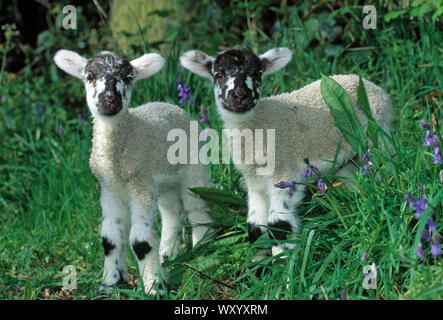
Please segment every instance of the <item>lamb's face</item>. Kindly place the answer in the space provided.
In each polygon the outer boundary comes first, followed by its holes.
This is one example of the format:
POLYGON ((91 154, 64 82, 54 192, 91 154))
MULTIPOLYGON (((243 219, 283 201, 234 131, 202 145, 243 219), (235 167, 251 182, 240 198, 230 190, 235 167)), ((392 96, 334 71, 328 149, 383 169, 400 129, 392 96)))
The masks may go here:
POLYGON ((153 53, 144 55, 129 62, 128 60, 114 53, 106 51, 89 60, 72 51, 64 50, 59 50, 53 58, 58 67, 70 74, 80 79, 84 82, 86 88, 88 105, 94 117, 99 117, 103 119, 116 119, 115 115, 128 108, 130 102, 132 85, 135 80, 139 80, 151 76, 160 70, 164 64, 164 59, 158 54, 153 53))
POLYGON ((216 57, 211 70, 211 74, 213 78, 215 98, 218 105, 229 111, 237 113, 244 113, 254 108, 258 101, 260 94, 261 81, 264 70, 264 65, 260 59, 254 54, 247 50, 238 50, 234 49, 223 52, 216 57))
POLYGON ((248 50, 242 49, 233 49, 225 51, 219 54, 215 58, 197 50, 192 50, 185 53, 180 57, 182 66, 199 75, 213 80, 216 103, 220 113, 226 115, 242 118, 251 114, 250 112, 257 104, 259 99, 262 76, 279 70, 285 66, 290 61, 292 54, 288 48, 274 48, 259 56, 257 56, 248 50))
POLYGON ((90 110, 94 115, 109 116, 113 116, 117 114, 122 110, 128 108, 130 102, 132 86, 136 75, 136 71, 126 59, 114 53, 108 52, 104 52, 88 61, 84 70, 84 81, 87 93, 87 100, 90 110))

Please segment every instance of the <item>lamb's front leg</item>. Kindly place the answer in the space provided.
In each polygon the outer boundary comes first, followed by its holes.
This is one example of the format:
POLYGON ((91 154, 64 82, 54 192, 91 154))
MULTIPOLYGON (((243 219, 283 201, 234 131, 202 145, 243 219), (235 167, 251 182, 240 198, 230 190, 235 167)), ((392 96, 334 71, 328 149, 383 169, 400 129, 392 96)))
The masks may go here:
POLYGON ((283 248, 290 249, 294 247, 294 244, 285 242, 290 236, 294 236, 299 227, 299 220, 295 212, 304 197, 304 185, 295 185, 291 192, 286 188, 283 189, 272 185, 269 190, 270 204, 270 209, 268 219, 268 225, 270 236, 278 242, 272 246, 272 254, 276 255, 282 252, 283 248))
MULTIPOLYGON (((131 227, 129 239, 133 251, 137 260, 140 274, 141 274, 145 292, 153 294, 157 292, 156 286, 160 285, 160 277, 165 278, 160 264, 159 253, 159 238, 156 231, 156 191, 153 186, 145 185, 142 186, 138 185, 134 188, 131 188, 130 202, 131 216, 131 227)), ((160 294, 163 291, 159 290, 160 294)))
POLYGON ((127 248, 127 238, 129 215, 129 211, 127 205, 122 198, 122 194, 102 186, 101 203, 103 213, 101 229, 101 236, 105 254, 104 265, 103 281, 99 292, 109 294, 114 286, 128 280, 126 268, 127 248))

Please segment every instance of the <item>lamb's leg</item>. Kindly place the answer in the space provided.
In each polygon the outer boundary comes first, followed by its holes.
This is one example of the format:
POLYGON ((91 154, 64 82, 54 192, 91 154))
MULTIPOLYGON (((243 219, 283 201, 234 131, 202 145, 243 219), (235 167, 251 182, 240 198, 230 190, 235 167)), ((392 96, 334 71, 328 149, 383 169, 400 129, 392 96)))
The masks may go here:
POLYGON ((161 263, 170 258, 171 255, 177 255, 181 241, 180 234, 183 224, 181 212, 182 212, 182 206, 179 191, 175 188, 165 188, 159 192, 158 208, 161 214, 162 224, 160 247, 159 251, 161 263))
MULTIPOLYGON (((268 211, 269 209, 268 200, 266 197, 266 190, 248 190, 248 214, 247 218, 248 230, 248 239, 251 245, 266 231, 267 227, 268 211)), ((256 253, 253 258, 252 262, 256 263, 265 258, 269 255, 270 251, 269 249, 263 249, 256 253)), ((261 273, 261 270, 257 273, 261 273)))
MULTIPOLYGON (((133 251, 137 260, 140 274, 141 274, 145 292, 153 294, 157 292, 156 286, 160 284, 160 277, 165 278, 159 260, 159 238, 156 232, 156 190, 145 184, 131 190, 130 202, 131 216, 131 227, 129 239, 133 251)), ((158 291, 162 294, 162 289, 158 291)))
POLYGON ((103 280, 99 291, 107 294, 112 291, 112 287, 128 280, 126 268, 127 248, 127 240, 129 213, 127 205, 122 200, 121 195, 106 188, 103 188, 101 196, 101 204, 103 212, 101 231, 101 236, 105 254, 103 280))
POLYGON ((300 185, 296 185, 295 189, 290 196, 288 189, 281 189, 272 185, 269 190, 270 204, 270 209, 268 219, 268 229, 271 237, 278 241, 272 247, 272 254, 275 255, 281 253, 283 248, 289 249, 294 247, 295 245, 291 243, 283 243, 282 241, 287 240, 289 236, 294 235, 298 230, 299 224, 299 220, 295 212, 299 204, 304 197, 304 186, 300 185))
POLYGON ((248 228, 248 239, 251 244, 255 242, 266 230, 268 214, 269 207, 267 201, 266 196, 264 192, 249 190, 248 193, 248 214, 247 218, 248 228))
POLYGON ((214 222, 213 220, 206 212, 208 208, 207 204, 197 195, 192 192, 187 188, 207 186, 211 186, 206 168, 202 166, 189 166, 182 179, 181 190, 181 194, 184 208, 187 213, 188 219, 192 226, 192 237, 193 247, 203 239, 205 235, 210 233, 212 229, 208 225, 214 222))

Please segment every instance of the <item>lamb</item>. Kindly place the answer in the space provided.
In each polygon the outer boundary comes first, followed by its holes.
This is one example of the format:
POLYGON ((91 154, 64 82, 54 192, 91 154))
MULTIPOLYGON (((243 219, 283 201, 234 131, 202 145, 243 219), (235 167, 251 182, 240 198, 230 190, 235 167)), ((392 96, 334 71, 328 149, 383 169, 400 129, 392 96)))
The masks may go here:
POLYGON ((163 68, 164 60, 159 54, 146 54, 130 62, 121 56, 106 50, 89 60, 72 51, 59 50, 54 57, 55 64, 66 72, 82 80, 86 89, 87 103, 93 118, 93 131, 92 152, 90 158, 90 168, 102 187, 100 200, 103 213, 101 228, 101 236, 105 254, 103 280, 99 291, 110 294, 113 287, 128 280, 126 266, 128 233, 130 224, 129 241, 136 258, 146 293, 154 294, 163 292, 159 285, 161 279, 165 279, 161 263, 172 255, 177 253, 180 239, 179 234, 183 224, 183 210, 188 213, 187 217, 192 225, 192 241, 194 246, 198 244, 210 230, 209 224, 213 221, 206 213, 207 207, 204 201, 189 191, 188 187, 211 186, 206 168, 202 165, 170 165, 166 156, 168 148, 167 135, 172 128, 179 128, 188 132, 191 120, 181 108, 167 103, 155 102, 129 109, 132 86, 135 81, 151 76, 163 68), (156 232, 156 214, 157 204, 162 218, 161 241, 156 232))
MULTIPOLYGON (((228 131, 228 137, 233 138, 245 129, 275 129, 275 168, 272 173, 257 174, 261 164, 255 162, 251 164, 240 163, 236 165, 244 178, 248 194, 248 239, 252 243, 267 230, 276 241, 271 248, 272 255, 276 255, 294 246, 293 241, 288 241, 288 235, 294 236, 299 228, 299 220, 294 213, 300 205, 305 193, 304 185, 290 185, 291 190, 275 187, 280 181, 306 182, 303 174, 307 167, 307 159, 323 173, 331 169, 337 148, 342 141, 337 160, 338 167, 345 165, 337 174, 343 176, 350 175, 346 167, 351 167, 350 161, 356 154, 335 125, 329 110, 322 97, 320 89, 320 79, 296 91, 259 99, 262 76, 275 72, 286 66, 293 56, 288 48, 274 48, 258 56, 246 49, 232 49, 219 53, 215 58, 197 50, 192 50, 185 53, 180 57, 181 65, 188 70, 213 81, 217 111, 224 123, 225 129, 237 129, 228 131)), ((386 133, 391 126, 393 115, 392 106, 388 96, 380 87, 364 79, 364 84, 375 121, 386 133)), ((357 105, 357 97, 356 88, 359 82, 358 75, 337 75, 332 77, 345 89, 349 96, 357 116, 362 124, 367 124, 367 118, 357 105)), ((265 144, 262 151, 267 150, 265 144)))

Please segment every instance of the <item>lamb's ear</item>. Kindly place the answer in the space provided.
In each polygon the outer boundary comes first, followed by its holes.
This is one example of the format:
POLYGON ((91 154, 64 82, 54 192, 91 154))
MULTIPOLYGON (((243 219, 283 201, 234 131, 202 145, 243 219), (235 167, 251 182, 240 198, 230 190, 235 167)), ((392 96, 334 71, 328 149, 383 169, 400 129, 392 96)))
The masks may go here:
POLYGON ((184 53, 180 58, 180 62, 183 67, 200 76, 212 79, 211 69, 215 59, 213 57, 209 56, 203 52, 198 50, 192 50, 184 53))
POLYGON ((158 54, 154 53, 146 54, 138 58, 131 61, 130 63, 136 71, 136 80, 138 80, 152 76, 156 73, 163 67, 164 63, 164 59, 158 54))
POLYGON ((54 57, 54 61, 59 68, 72 75, 78 78, 83 79, 84 77, 83 72, 85 67, 87 63, 87 59, 81 56, 77 53, 72 51, 66 50, 58 50, 54 57))
POLYGON ((270 50, 259 56, 262 61, 264 65, 265 70, 264 71, 264 75, 272 73, 277 71, 284 67, 288 64, 292 57, 291 51, 288 48, 283 47, 279 48, 275 48, 270 50))

